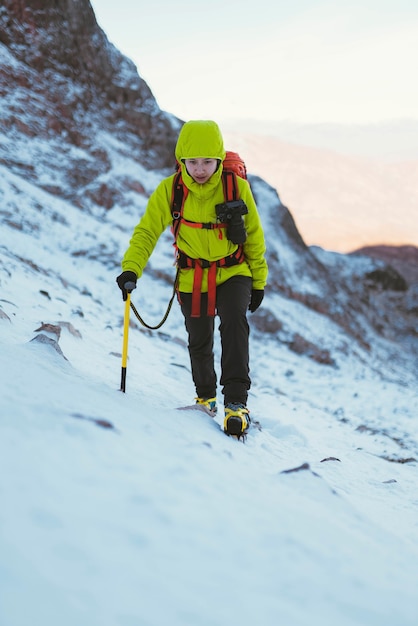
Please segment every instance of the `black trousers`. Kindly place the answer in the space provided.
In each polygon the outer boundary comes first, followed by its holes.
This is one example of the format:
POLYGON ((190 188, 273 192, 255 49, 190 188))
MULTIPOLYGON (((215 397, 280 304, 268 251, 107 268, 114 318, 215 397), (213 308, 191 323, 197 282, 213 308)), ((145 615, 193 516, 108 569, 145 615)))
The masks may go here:
MULTIPOLYGON (((216 308, 220 321, 219 327, 221 342, 221 375, 220 382, 225 404, 232 402, 238 402, 246 404, 251 381, 249 375, 249 327, 247 319, 247 312, 251 297, 252 279, 246 276, 234 276, 224 283, 218 286, 216 292, 216 308)), ((181 292, 180 297, 181 309, 185 319, 185 324, 188 335, 188 343, 193 379, 198 397, 209 398, 216 396, 217 380, 214 364, 214 334, 215 318, 206 315, 207 305, 207 294, 202 294, 201 309, 201 316, 197 318, 191 318, 191 306, 192 294, 181 292)))

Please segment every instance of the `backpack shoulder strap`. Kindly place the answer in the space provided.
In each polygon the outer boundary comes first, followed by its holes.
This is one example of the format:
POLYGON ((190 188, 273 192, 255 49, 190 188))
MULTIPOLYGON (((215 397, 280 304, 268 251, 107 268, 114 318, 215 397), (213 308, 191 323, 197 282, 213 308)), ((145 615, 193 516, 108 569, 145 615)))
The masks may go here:
POLYGON ((175 176, 173 182, 171 204, 171 211, 173 220, 173 224, 172 229, 176 241, 179 227, 180 227, 180 223, 183 212, 184 203, 188 193, 188 188, 184 185, 181 174, 180 170, 175 176))
POLYGON ((228 202, 233 201, 239 199, 239 191, 236 173, 228 170, 223 170, 222 174, 222 178, 224 194, 225 201, 228 202))

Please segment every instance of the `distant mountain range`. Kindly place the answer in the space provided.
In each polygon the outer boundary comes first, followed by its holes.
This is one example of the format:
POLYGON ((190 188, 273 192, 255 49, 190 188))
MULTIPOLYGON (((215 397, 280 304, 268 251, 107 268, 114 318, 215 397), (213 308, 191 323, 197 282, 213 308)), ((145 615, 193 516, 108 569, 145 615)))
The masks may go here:
POLYGON ((284 204, 289 208, 306 243, 341 252, 349 252, 360 247, 374 245, 418 245, 417 211, 418 207, 418 157, 414 160, 388 163, 382 160, 349 155, 323 148, 317 148, 284 141, 273 136, 224 130, 225 142, 228 148, 240 152, 247 164, 249 171, 262 177, 276 188, 284 204))

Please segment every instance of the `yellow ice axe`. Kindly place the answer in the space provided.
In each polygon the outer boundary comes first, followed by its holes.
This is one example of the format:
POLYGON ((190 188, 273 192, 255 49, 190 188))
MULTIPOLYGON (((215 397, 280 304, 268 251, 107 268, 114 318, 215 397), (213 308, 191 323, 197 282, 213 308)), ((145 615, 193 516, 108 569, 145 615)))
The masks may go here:
POLYGON ((131 292, 136 286, 134 282, 127 282, 124 286, 127 293, 127 297, 125 303, 123 336, 122 357, 121 380, 121 385, 120 390, 125 393, 126 390, 126 374, 127 370, 128 350, 129 319, 130 317, 131 292))

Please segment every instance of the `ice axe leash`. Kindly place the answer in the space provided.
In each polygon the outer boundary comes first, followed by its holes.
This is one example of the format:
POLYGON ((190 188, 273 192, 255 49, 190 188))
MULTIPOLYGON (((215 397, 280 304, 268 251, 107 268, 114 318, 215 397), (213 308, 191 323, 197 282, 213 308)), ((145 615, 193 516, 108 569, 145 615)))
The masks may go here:
POLYGON ((139 322, 146 328, 152 330, 156 330, 160 328, 164 324, 167 319, 171 309, 175 296, 176 296, 179 276, 179 268, 177 270, 173 286, 173 292, 166 311, 161 321, 157 325, 153 326, 150 325, 145 322, 138 312, 136 308, 132 302, 130 304, 131 308, 139 322))

